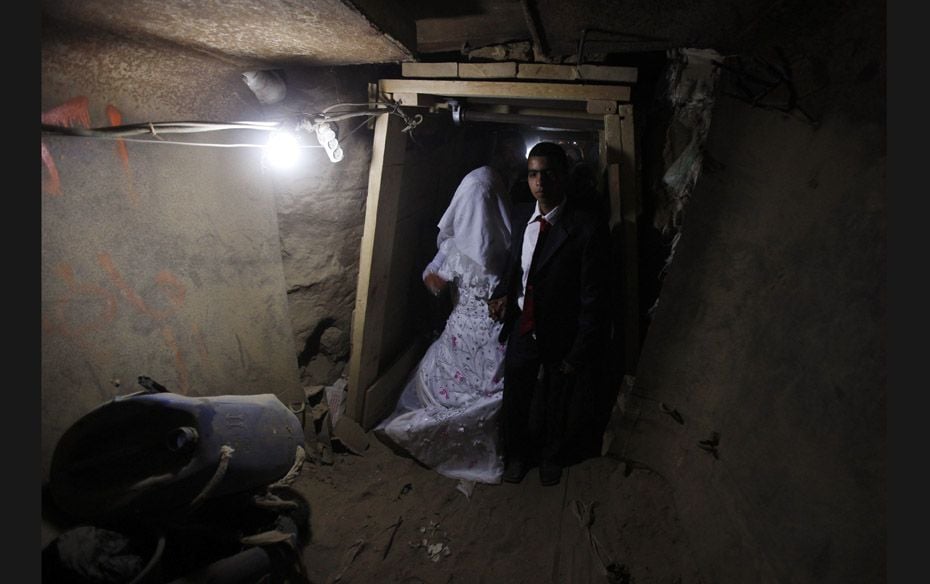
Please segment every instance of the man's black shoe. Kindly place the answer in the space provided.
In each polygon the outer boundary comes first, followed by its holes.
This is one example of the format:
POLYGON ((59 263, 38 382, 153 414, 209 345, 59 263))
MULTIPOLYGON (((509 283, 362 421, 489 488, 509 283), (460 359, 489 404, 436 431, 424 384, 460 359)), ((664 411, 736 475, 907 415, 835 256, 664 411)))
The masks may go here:
POLYGON ((506 463, 503 475, 503 481, 511 483, 520 483, 528 471, 528 466, 522 459, 512 459, 506 463))
POLYGON ((546 486, 551 486, 559 484, 562 474, 562 466, 556 463, 549 461, 543 461, 539 467, 539 476, 541 485, 546 486))

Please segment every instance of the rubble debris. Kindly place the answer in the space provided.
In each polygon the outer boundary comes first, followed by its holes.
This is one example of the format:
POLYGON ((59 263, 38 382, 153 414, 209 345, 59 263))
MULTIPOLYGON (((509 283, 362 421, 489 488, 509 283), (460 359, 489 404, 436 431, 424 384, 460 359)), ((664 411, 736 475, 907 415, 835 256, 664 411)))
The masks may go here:
POLYGON ((369 440, 367 435, 359 424, 347 416, 340 416, 333 426, 333 437, 336 439, 351 452, 358 455, 362 455, 369 446, 369 440))

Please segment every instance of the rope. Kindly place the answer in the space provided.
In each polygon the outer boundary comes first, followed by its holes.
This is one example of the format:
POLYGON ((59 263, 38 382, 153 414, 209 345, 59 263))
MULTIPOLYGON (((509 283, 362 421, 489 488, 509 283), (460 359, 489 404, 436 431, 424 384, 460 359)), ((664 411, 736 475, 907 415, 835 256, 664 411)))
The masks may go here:
POLYGON ((278 481, 268 486, 268 489, 281 488, 289 487, 296 479, 299 474, 303 463, 307 455, 301 446, 297 446, 297 450, 294 464, 286 475, 278 481))
POLYGON ((191 502, 189 507, 192 509, 200 505, 209 495, 221 481, 227 470, 232 454, 235 450, 231 447, 227 445, 223 445, 220 449, 220 461, 216 470, 213 476, 203 489, 191 502))
POLYGON ((280 509, 293 510, 298 508, 300 506, 294 501, 284 500, 269 492, 263 495, 257 495, 253 496, 253 502, 257 507, 276 510, 280 509))

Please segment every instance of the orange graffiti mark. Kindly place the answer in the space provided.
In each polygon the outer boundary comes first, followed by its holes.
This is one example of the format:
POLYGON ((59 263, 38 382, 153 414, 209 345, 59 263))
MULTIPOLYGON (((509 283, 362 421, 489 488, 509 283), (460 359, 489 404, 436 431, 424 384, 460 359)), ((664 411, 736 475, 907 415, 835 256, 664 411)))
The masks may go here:
POLYGON ((186 288, 176 276, 167 270, 162 270, 154 277, 158 288, 168 300, 171 306, 163 310, 156 309, 148 304, 138 295, 134 289, 127 284, 108 253, 101 253, 98 257, 99 264, 107 274, 113 284, 136 310, 148 316, 157 322, 162 322, 183 306, 186 294, 186 288))
POLYGON ((108 253, 101 253, 98 257, 99 264, 107 274, 114 285, 124 296, 135 309, 157 320, 156 316, 151 312, 143 300, 123 279, 120 273, 117 269, 111 257, 108 253))
MULTIPOLYGON (((89 110, 89 99, 85 96, 78 96, 46 112, 42 113, 41 118, 42 123, 52 125, 68 127, 79 126, 89 128, 91 124, 89 110)), ((55 196, 62 196, 60 177, 52 156, 46 145, 42 141, 42 162, 49 175, 48 180, 43 179, 42 192, 55 196)))
MULTIPOLYGON (((120 126, 122 123, 122 116, 118 109, 110 103, 106 107, 106 113, 110 126, 120 126)), ((117 139, 117 148, 118 154, 126 169, 128 170, 128 152, 126 148, 125 143, 122 139, 117 139)))
POLYGON ((67 294, 60 298, 50 302, 49 314, 42 314, 42 328, 44 333, 57 333, 77 341, 86 348, 83 337, 94 331, 102 329, 114 320, 118 312, 117 300, 111 292, 98 285, 78 281, 72 268, 67 262, 57 266, 54 272, 67 286, 67 294), (98 314, 82 323, 78 323, 77 308, 85 307, 92 303, 100 303, 101 307, 98 314))
POLYGON ((89 128, 91 124, 89 110, 89 99, 85 96, 79 96, 69 100, 62 104, 41 114, 41 122, 45 124, 69 127, 78 126, 89 128))
POLYGON ((49 175, 48 180, 43 177, 42 184, 42 191, 53 196, 62 196, 61 188, 60 177, 56 166, 50 152, 43 141, 41 144, 41 155, 43 164, 49 175))
MULTIPOLYGON (((121 161, 128 183, 128 194, 129 198, 132 203, 137 203, 138 196, 134 188, 133 174, 129 162, 128 150, 124 140, 118 138, 117 142, 117 153, 121 161)), ((110 103, 106 107, 106 115, 111 126, 118 126, 122 124, 122 116, 118 109, 110 103)))
POLYGON ((175 307, 180 308, 184 303, 186 292, 186 288, 178 279, 174 274, 167 270, 161 270, 155 277, 156 282, 175 307))
POLYGON ((173 306, 165 310, 158 310, 149 306, 135 290, 126 283, 109 254, 105 252, 98 255, 98 262, 109 278, 111 282, 137 311, 149 317, 156 323, 161 324, 161 332, 167 346, 173 355, 179 379, 180 393, 185 394, 189 391, 189 376, 186 361, 176 340, 173 329, 165 320, 179 308, 183 305, 186 289, 180 281, 169 271, 163 270, 156 275, 155 280, 159 290, 163 291, 173 306))

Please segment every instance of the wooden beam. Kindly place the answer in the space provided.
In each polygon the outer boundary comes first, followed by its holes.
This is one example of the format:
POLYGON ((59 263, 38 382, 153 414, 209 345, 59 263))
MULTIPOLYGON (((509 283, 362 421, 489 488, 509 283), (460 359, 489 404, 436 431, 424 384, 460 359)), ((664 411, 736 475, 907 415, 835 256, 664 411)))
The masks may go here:
POLYGON ((576 80, 580 78, 576 67, 568 65, 540 64, 541 63, 521 63, 518 65, 517 78, 522 79, 533 79, 566 80, 576 80))
POLYGON ((572 65, 537 63, 519 63, 511 61, 507 62, 473 63, 442 62, 436 63, 402 62, 402 76, 406 78, 463 78, 514 77, 518 79, 537 80, 580 81, 578 80, 634 84, 638 81, 638 69, 631 67, 607 66, 584 64, 580 66, 572 65))
POLYGON ((586 112, 592 114, 612 114, 617 113, 617 103, 613 101, 595 100, 590 100, 586 102, 586 112))
POLYGON ((639 353, 638 248, 638 230, 637 219, 640 206, 633 110, 632 105, 626 104, 619 107, 621 148, 620 173, 620 189, 624 267, 624 295, 625 299, 624 312, 626 321, 624 325, 625 337, 624 341, 626 370, 626 374, 634 374, 639 353))
POLYGON ((622 207, 620 179, 620 168, 622 152, 621 123, 620 116, 616 114, 603 115, 604 131, 604 160, 608 173, 608 195, 610 207, 609 225, 612 230, 622 221, 621 213, 622 207), (612 171, 615 175, 614 180, 610 179, 612 171))
POLYGON ((458 63, 453 62, 433 63, 405 62, 401 64, 402 66, 402 77, 409 77, 448 78, 456 78, 458 75, 458 63))
POLYGON ((517 74, 517 79, 544 79, 568 81, 583 80, 588 81, 606 81, 610 82, 632 84, 637 81, 637 68, 589 65, 576 66, 572 65, 529 63, 519 63, 517 74))
POLYGON ((361 245, 356 299, 352 327, 346 414, 359 423, 363 419, 366 391, 379 374, 381 351, 381 327, 386 309, 385 294, 378 293, 387 286, 397 218, 397 210, 406 146, 406 135, 401 132, 404 123, 399 117, 384 113, 377 115, 370 168, 365 220, 361 245))
POLYGON ((619 106, 619 113, 621 129, 621 167, 622 173, 621 180, 624 184, 622 195, 624 209, 623 214, 624 221, 636 221, 640 204, 636 151, 635 146, 635 131, 633 113, 633 106, 629 104, 619 106))
POLYGON ((421 339, 417 338, 386 371, 366 390, 364 410, 361 424, 365 431, 369 430, 392 411, 395 406, 406 381, 425 351, 425 344, 421 339))
POLYGON ((425 94, 407 94, 397 93, 393 95, 393 99, 400 105, 412 107, 429 107, 435 105, 438 101, 436 96, 425 94))
POLYGON ((406 94, 421 93, 452 97, 471 97, 560 100, 573 101, 599 100, 628 102, 630 97, 630 88, 626 86, 575 84, 558 84, 510 81, 460 81, 393 79, 383 79, 378 81, 380 91, 387 94, 406 94))
POLYGON ((458 77, 464 79, 497 78, 512 78, 516 76, 517 66, 516 62, 499 62, 495 63, 458 63, 458 77))
POLYGON ((597 81, 604 81, 633 84, 637 82, 638 72, 637 68, 628 67, 608 66, 590 65, 582 64, 578 69, 579 79, 597 81))

